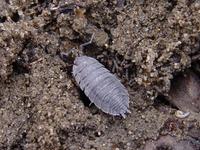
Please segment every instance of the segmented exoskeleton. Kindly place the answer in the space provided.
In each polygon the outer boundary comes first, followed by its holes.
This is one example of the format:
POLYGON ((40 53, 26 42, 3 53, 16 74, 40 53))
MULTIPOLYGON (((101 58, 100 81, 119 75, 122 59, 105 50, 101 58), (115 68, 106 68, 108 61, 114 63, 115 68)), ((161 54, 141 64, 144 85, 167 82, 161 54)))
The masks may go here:
POLYGON ((121 115, 125 118, 125 113, 129 112, 128 107, 129 109, 129 96, 127 91, 125 88, 117 78, 107 69, 99 62, 95 59, 91 57, 85 56, 80 56, 75 59, 73 67, 73 77, 74 75, 76 81, 82 90, 83 90, 90 100, 93 103, 100 109, 103 111, 112 115, 121 115))
MULTIPOLYGON (((73 76, 74 76, 77 83, 84 92, 86 96, 90 99, 91 103, 93 103, 100 109, 106 113, 110 114, 115 116, 120 115, 125 118, 125 113, 130 113, 129 108, 129 95, 126 89, 116 77, 97 60, 91 57, 86 56, 82 55, 83 56, 77 56, 75 59, 73 66, 73 72, 72 70, 73 76)), ((93 36, 89 42, 82 45, 83 46, 89 43, 91 43, 93 36)))

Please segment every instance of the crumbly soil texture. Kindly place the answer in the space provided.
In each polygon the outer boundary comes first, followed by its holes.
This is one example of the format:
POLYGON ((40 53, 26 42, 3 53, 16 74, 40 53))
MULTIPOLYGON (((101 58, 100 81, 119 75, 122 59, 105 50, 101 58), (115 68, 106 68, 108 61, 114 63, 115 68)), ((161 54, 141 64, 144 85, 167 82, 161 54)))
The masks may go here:
MULTIPOLYGON (((186 148, 190 150, 200 150, 200 112, 190 112, 189 116, 185 118, 174 116, 179 107, 173 105, 165 98, 169 93, 174 78, 189 69, 194 69, 199 78, 200 69, 199 65, 200 51, 200 0, 194 0, 87 0, 83 1, 79 0, 0 0, 0 129, 0 149, 33 150, 39 149, 58 150, 119 150, 123 149, 128 150, 182 150, 186 148), (130 114, 124 119, 120 117, 114 117, 104 113, 89 102, 87 98, 75 82, 71 73, 74 58, 78 55, 74 51, 70 52, 73 47, 79 49, 79 45, 89 41, 93 33, 94 37, 92 44, 84 47, 83 54, 98 59, 108 69, 118 77, 128 90, 130 95, 130 114), (60 57, 62 52, 68 53, 66 57, 60 57)), ((196 101, 200 106, 200 100, 196 101)))

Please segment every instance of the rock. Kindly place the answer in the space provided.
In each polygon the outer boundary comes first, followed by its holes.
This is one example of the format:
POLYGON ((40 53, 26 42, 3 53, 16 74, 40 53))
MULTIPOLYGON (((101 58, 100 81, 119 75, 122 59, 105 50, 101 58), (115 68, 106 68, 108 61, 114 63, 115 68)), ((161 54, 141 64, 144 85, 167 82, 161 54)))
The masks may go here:
POLYGON ((160 138, 156 141, 151 142, 153 141, 147 142, 147 144, 145 146, 144 150, 197 150, 195 149, 199 146, 198 145, 197 143, 193 143, 191 142, 195 142, 195 141, 187 139, 183 140, 179 140, 175 137, 174 137, 167 135, 168 136, 164 136, 160 138))
POLYGON ((189 71, 185 74, 177 77, 173 80, 172 81, 172 85, 169 94, 168 98, 169 102, 176 106, 178 108, 183 111, 187 111, 200 112, 200 80, 198 76, 193 72, 191 71, 189 71))

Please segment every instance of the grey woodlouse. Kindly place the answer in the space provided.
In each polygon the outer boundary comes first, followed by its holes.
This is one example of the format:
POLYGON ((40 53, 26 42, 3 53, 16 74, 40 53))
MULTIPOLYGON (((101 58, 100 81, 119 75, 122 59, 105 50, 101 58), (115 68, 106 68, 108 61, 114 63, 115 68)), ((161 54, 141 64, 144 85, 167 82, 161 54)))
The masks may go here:
POLYGON ((80 87, 84 92, 89 99, 90 99, 91 103, 93 103, 100 109, 104 112, 112 115, 117 116, 121 115, 124 119, 126 117, 125 113, 130 113, 129 109, 129 95, 126 89, 116 77, 107 69, 99 62, 95 59, 91 57, 85 56, 79 56, 75 58, 75 59, 72 72, 74 77, 76 81, 80 87))
MULTIPOLYGON (((86 96, 90 99, 91 103, 93 103, 100 109, 106 113, 116 116, 120 115, 125 118, 126 117, 125 113, 130 113, 129 108, 129 95, 127 90, 126 89, 116 77, 97 60, 91 57, 86 56, 82 55, 73 48, 67 53, 60 52, 60 56, 62 60, 66 60, 66 57, 72 52, 76 52, 79 56, 75 58, 72 70, 72 73, 77 83, 84 92, 86 96)), ((94 37, 94 32, 90 40, 90 41, 80 45, 81 54, 84 47, 85 46, 91 44, 94 37)))

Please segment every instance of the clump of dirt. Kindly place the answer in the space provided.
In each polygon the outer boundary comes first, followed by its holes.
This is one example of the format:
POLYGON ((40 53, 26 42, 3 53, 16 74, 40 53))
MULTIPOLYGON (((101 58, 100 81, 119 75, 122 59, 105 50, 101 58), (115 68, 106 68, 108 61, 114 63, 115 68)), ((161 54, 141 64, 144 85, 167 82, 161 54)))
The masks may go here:
POLYGON ((197 140, 196 142, 195 139, 187 139, 179 140, 175 137, 167 136, 163 136, 165 137, 162 137, 157 141, 153 143, 148 143, 145 147, 144 149, 147 150, 174 150, 172 149, 179 150, 185 150, 183 149, 191 150, 195 150, 200 148, 197 140))
POLYGON ((155 2, 149 3, 149 1, 137 1, 127 3, 123 12, 117 15, 117 27, 111 30, 113 40, 112 49, 117 51, 124 56, 132 60, 136 66, 136 82, 150 90, 154 89, 161 93, 168 92, 170 88, 170 81, 175 73, 183 70, 186 68, 190 67, 192 60, 192 56, 199 54, 199 47, 200 36, 199 31, 200 17, 199 13, 200 5, 198 1, 191 2, 186 0, 182 1, 160 1, 159 3, 155 2))
POLYGON ((12 64, 16 61, 18 61, 18 55, 23 51, 26 44, 27 44, 28 40, 31 40, 31 30, 35 29, 31 27, 29 27, 25 24, 18 24, 10 23, 6 22, 6 23, 1 24, 1 28, 0 45, 1 49, 0 53, 1 57, 0 62, 0 77, 1 81, 6 80, 9 75, 12 74, 13 68, 12 64))
POLYGON ((159 106, 153 101, 149 100, 149 95, 153 100, 158 93, 167 94, 170 87, 170 81, 177 72, 183 71, 199 59, 199 49, 200 5, 199 1, 180 0, 152 2, 139 0, 135 1, 124 0, 104 1, 97 0, 93 1, 66 0, 39 0, 35 1, 23 0, 7 0, 1 2, 0 11, 0 76, 1 80, 0 85, 0 149, 99 149, 143 149, 147 141, 156 140, 161 136, 169 134, 179 137, 189 136, 198 140, 199 122, 199 113, 192 113, 185 121, 175 118, 174 113, 176 109, 160 100, 159 106), (110 70, 117 75, 128 88, 130 95, 130 109, 132 113, 124 120, 118 117, 113 117, 105 114, 93 106, 89 106, 79 94, 79 91, 71 75, 72 57, 67 58, 65 63, 59 58, 60 52, 69 52, 72 47, 78 48, 80 44, 88 41, 94 32, 95 36, 93 43, 84 50, 85 54, 96 58, 104 64, 110 70))

